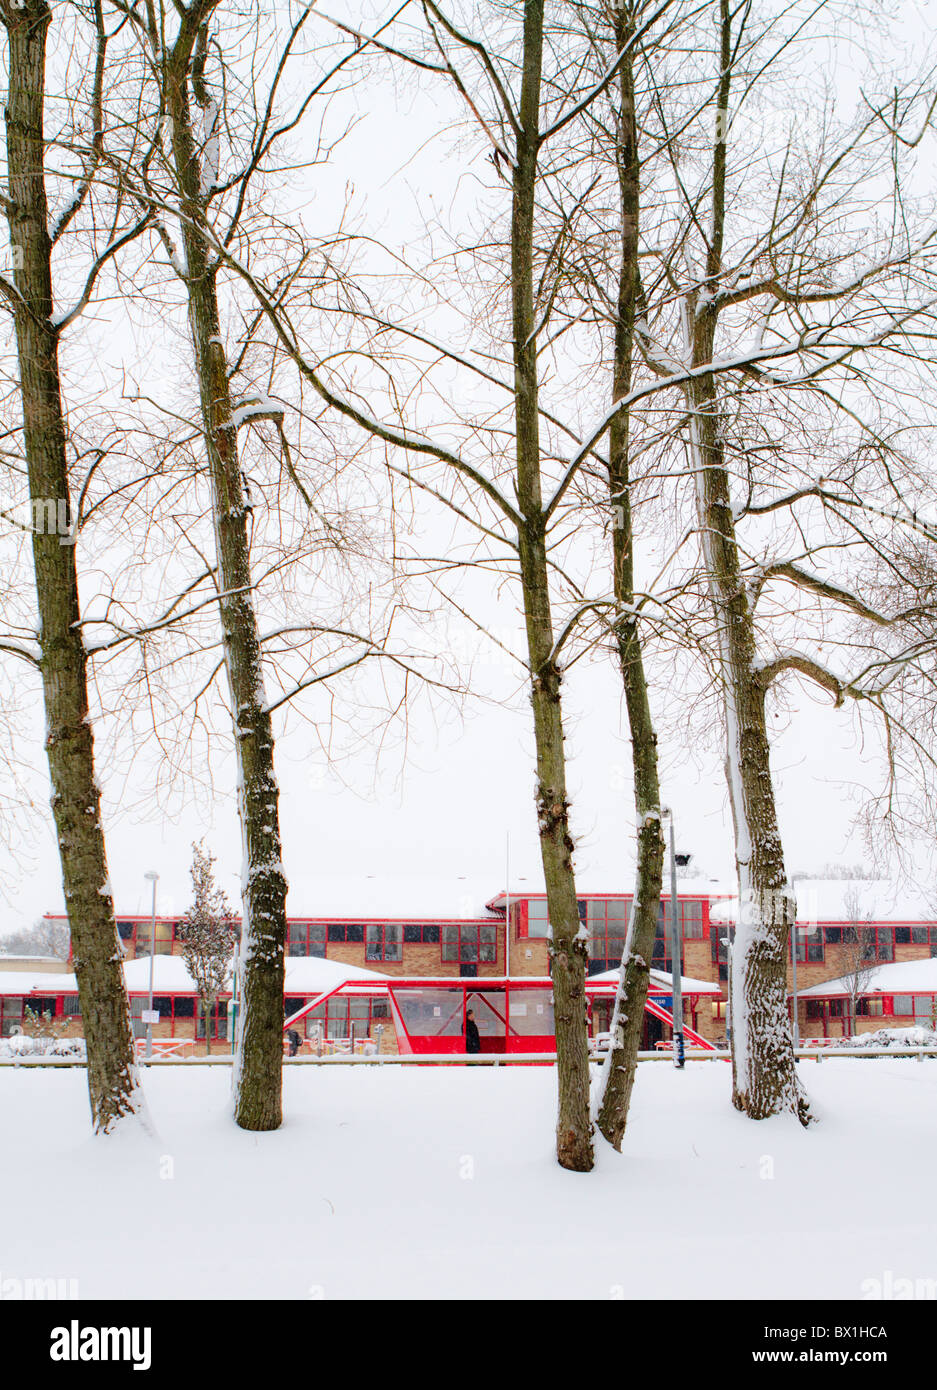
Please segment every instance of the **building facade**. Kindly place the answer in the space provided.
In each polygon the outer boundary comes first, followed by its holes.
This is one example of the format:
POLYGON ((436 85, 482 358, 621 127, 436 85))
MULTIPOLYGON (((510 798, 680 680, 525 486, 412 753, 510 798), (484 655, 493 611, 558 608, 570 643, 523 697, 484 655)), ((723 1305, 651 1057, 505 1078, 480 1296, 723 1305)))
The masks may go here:
MULTIPOLYGON (((396 1034, 386 989, 368 989, 368 980, 541 980, 549 976, 550 927, 544 893, 496 893, 478 916, 302 916, 289 918, 284 1018, 302 1014, 295 1028, 308 1042, 370 1041, 385 1051, 396 1051, 396 1034), (356 976, 355 988, 335 991, 329 981, 356 976)), ((896 901, 890 883, 797 882, 799 924, 792 938, 788 983, 793 1013, 795 982, 800 1036, 805 1041, 873 1031, 889 1022, 898 1027, 933 1020, 933 1000, 919 992, 871 990, 851 1008, 838 981, 856 969, 937 959, 937 928, 925 895, 896 901)), ((679 885, 678 905, 682 950, 679 968, 685 980, 685 1024, 715 1045, 725 1042, 728 954, 740 906, 727 891, 692 879, 679 885)), ((136 1033, 146 1031, 142 1016, 149 1003, 148 962, 152 940, 155 958, 180 956, 179 918, 141 914, 117 918, 136 1033)), ((81 1025, 74 980, 64 972, 16 993, 18 975, 0 973, 0 1035, 23 1027, 31 1013, 48 1014, 57 1027, 78 1034, 81 1025)), ((629 893, 589 892, 579 897, 579 914, 586 934, 590 977, 618 968, 633 899, 629 893)), ((206 1027, 191 982, 178 959, 157 970, 155 1039, 167 1049, 178 1041, 205 1045, 206 1027)), ((651 968, 670 975, 673 969, 669 893, 661 900, 651 968)), ((222 995, 212 1013, 207 1033, 214 1044, 227 1042, 230 995, 222 995)), ((608 1028, 611 1000, 596 991, 591 997, 591 1028, 595 1034, 608 1028)), ((660 1018, 648 1017, 644 1044, 666 1043, 671 1033, 660 1018)))

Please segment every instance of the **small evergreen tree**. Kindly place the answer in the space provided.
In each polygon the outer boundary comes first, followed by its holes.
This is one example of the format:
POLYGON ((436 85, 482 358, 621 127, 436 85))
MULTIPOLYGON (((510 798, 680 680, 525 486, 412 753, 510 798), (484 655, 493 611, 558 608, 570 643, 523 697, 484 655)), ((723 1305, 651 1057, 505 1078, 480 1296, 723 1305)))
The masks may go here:
POLYGON ((200 1007, 204 1018, 207 1050, 210 1055, 211 1037, 211 1015, 218 996, 228 983, 238 929, 225 894, 214 882, 215 857, 200 843, 193 843, 193 860, 190 872, 193 885, 193 903, 178 925, 183 958, 195 983, 200 1007))

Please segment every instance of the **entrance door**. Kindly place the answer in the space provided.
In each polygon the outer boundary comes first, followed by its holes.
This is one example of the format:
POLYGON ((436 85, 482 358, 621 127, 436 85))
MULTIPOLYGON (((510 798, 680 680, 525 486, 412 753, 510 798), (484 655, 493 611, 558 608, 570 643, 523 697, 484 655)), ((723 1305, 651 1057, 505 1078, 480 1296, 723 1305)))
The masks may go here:
POLYGON ((466 1004, 466 1013, 471 1009, 479 1032, 481 1052, 503 1052, 505 1048, 506 1022, 505 989, 503 987, 467 991, 466 1004))
POLYGON ((658 1042, 664 1039, 665 1024, 662 1020, 645 1011, 644 1035, 641 1046, 645 1050, 653 1050, 658 1042))

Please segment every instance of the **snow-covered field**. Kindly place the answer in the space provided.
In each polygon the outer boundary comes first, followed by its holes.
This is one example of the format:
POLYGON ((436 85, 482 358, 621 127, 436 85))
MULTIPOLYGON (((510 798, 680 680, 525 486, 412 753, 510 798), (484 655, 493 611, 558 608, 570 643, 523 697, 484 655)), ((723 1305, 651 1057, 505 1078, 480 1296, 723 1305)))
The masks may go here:
POLYGON ((596 1172, 579 1176, 560 1171, 551 1154, 555 1077, 550 1069, 288 1067, 284 1082, 288 1120, 277 1134, 253 1135, 238 1131, 228 1117, 228 1068, 163 1067, 147 1074, 146 1087, 158 1139, 134 1132, 109 1141, 90 1138, 83 1071, 0 1068, 0 1190, 0 1277, 75 1279, 79 1297, 581 1297, 863 1298, 871 1280, 937 1279, 937 1195, 929 1176, 937 1128, 937 1061, 828 1059, 801 1067, 821 1123, 804 1133, 792 1120, 751 1123, 730 1109, 728 1065, 692 1062, 681 1075, 665 1064, 641 1065, 626 1152, 618 1157, 601 1142, 596 1172))

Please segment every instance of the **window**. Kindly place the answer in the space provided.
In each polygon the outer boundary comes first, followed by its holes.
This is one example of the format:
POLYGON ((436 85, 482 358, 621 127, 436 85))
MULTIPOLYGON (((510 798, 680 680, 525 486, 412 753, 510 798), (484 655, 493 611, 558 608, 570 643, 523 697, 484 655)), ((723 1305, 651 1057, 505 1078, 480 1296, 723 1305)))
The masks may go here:
POLYGON ((63 1012, 66 1017, 80 1017, 80 1007, 79 996, 76 994, 72 995, 65 995, 63 998, 63 1012))
POLYGON ((439 925, 415 924, 408 924, 403 927, 404 943, 421 944, 440 944, 440 929, 439 925))
POLYGON ((306 997, 285 996, 284 1001, 284 1017, 286 1018, 291 1016, 300 1010, 306 1004, 306 997))
POLYGON ((886 962, 894 960, 895 935, 893 929, 887 928, 864 927, 860 929, 860 937, 863 947, 863 959, 867 961, 886 962))
POLYGON ((511 1034, 521 1036, 549 1036, 555 1032, 552 991, 548 989, 511 989, 509 1011, 509 1021, 511 1034))
POLYGON ((9 1036, 15 1026, 22 1026, 23 1016, 23 998, 0 997, 0 1036, 9 1036))
POLYGON ((679 903, 682 922, 682 930, 684 939, 703 939, 703 905, 701 901, 682 901, 679 903))
POLYGON ((375 924, 366 926, 366 960, 374 961, 398 962, 402 960, 402 926, 395 924, 375 924))
POLYGON ((884 1003, 882 997, 869 997, 871 998, 860 999, 857 1003, 857 1015, 867 1017, 882 1016, 884 1013, 884 1003))
POLYGON ((806 1016, 808 1020, 821 1020, 824 1015, 822 1001, 814 999, 808 999, 806 1002, 806 1016))
POLYGON ((828 927, 824 929, 825 941, 827 945, 838 945, 842 943, 843 937, 843 929, 839 927, 828 927))
POLYGON ((792 939, 796 938, 797 962, 822 962, 824 957, 823 928, 817 927, 806 933, 797 928, 792 934, 792 939))
POLYGON ((546 900, 529 900, 527 905, 528 911, 528 937, 538 939, 550 938, 551 930, 548 918, 548 912, 546 900))
MULTIPOLYGON (((157 921, 155 925, 155 955, 168 955, 172 954, 176 923, 172 922, 157 921)), ((149 951, 149 944, 146 949, 149 951)))
POLYGON ((895 945, 903 945, 911 943, 911 931, 910 927, 896 927, 894 931, 894 937, 895 945))
POLYGON ((914 1003, 913 996, 909 995, 895 995, 893 1003, 893 1011, 894 1015, 904 1017, 909 1017, 913 1016, 914 1008, 914 1003))
POLYGON ((933 995, 915 995, 913 999, 913 1015, 916 1020, 933 1026, 935 1019, 935 1005, 937 1001, 933 995))
MULTIPOLYGON (((224 1040, 227 1036, 227 1002, 219 1001, 213 1007, 211 1011, 211 1040, 224 1040)), ((196 1037, 201 1040, 205 1038, 205 1013, 200 1003, 196 1015, 196 1037)))
POLYGON ((711 956, 713 964, 718 966, 718 974, 720 981, 726 981, 728 976, 728 957, 729 943, 732 938, 733 928, 727 925, 712 924, 710 928, 711 956))
POLYGON ((304 1025, 307 1038, 319 1036, 329 1039, 365 1038, 369 1033, 371 1017, 371 999, 366 996, 334 996, 312 1010, 298 1023, 304 1025))
POLYGON ((324 958, 326 954, 326 942, 329 929, 323 924, 289 922, 288 927, 288 954, 291 956, 324 958))
POLYGON ((589 973, 599 973, 607 969, 617 968, 620 964, 624 949, 631 904, 631 898, 615 899, 588 899, 585 903, 586 913, 584 919, 588 934, 589 973))
POLYGON ((54 1018, 56 1011, 56 997, 30 997, 24 1001, 25 1007, 28 1007, 34 1015, 41 1017, 48 1014, 54 1018))
POLYGON ((463 997, 461 989, 453 990, 427 988, 398 990, 396 994, 396 1000, 406 1031, 413 1036, 460 1036, 463 1030, 463 997))
POLYGON ((350 923, 346 924, 329 924, 326 930, 328 943, 339 943, 360 944, 365 941, 365 929, 363 925, 350 923))
POLYGON ((131 959, 151 955, 151 941, 153 946, 153 955, 172 955, 177 932, 178 923, 174 921, 157 920, 154 925, 151 919, 144 919, 134 920, 121 920, 117 922, 117 928, 124 950, 124 958, 131 959))
POLYGON ((842 998, 828 1000, 828 1010, 830 1018, 841 1018, 845 1017, 846 1011, 846 1000, 842 998))
MULTIPOLYGON (((672 972, 672 904, 669 896, 661 899, 658 914, 657 930, 652 962, 655 967, 668 972, 672 972)), ((701 901, 690 901, 678 900, 678 906, 681 940, 703 939, 703 905, 701 901)), ((685 955, 681 962, 681 971, 685 972, 685 955)))
POLYGON ((443 962, 464 964, 495 963, 497 958, 497 924, 462 923, 445 925, 442 930, 441 954, 443 962))
POLYGON ((196 999, 191 996, 186 997, 182 996, 175 996, 173 1002, 173 1016, 174 1020, 194 1018, 196 1005, 196 999))

